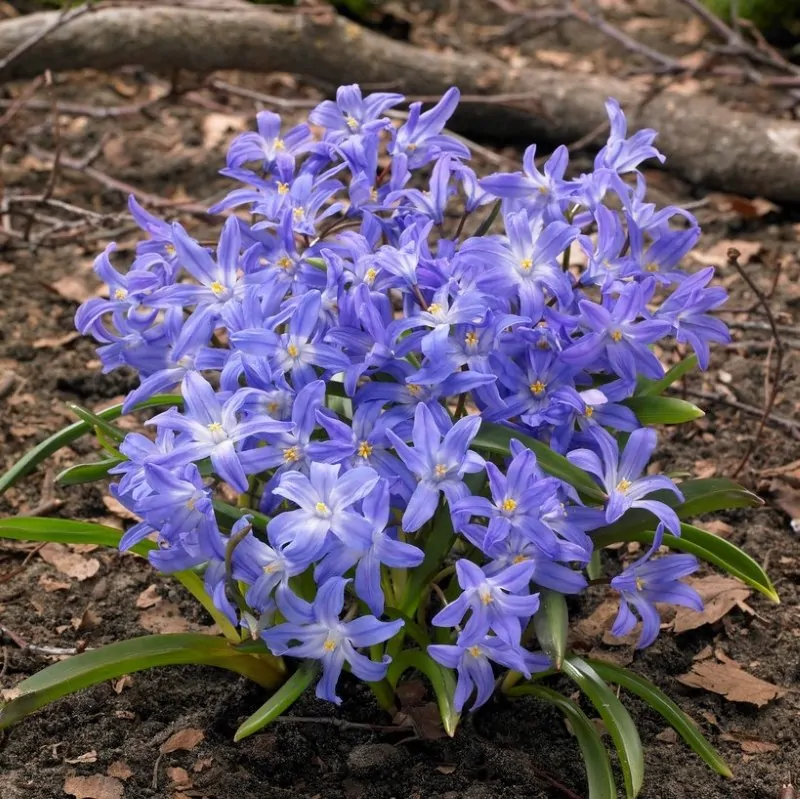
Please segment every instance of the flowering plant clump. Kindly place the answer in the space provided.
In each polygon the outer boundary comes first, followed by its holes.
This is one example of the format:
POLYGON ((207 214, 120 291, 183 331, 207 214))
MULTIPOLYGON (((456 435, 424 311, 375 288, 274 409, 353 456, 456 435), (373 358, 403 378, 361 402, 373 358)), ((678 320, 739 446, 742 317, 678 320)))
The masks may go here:
MULTIPOLYGON (((568 151, 562 145, 539 167, 535 145, 525 151, 522 172, 478 176, 469 165, 470 149, 444 129, 460 97, 454 88, 427 112, 414 102, 399 127, 390 112, 404 97, 346 86, 311 112, 308 122, 285 131, 278 115, 262 110, 256 129, 233 140, 223 173, 240 184, 210 211, 230 213, 215 244, 195 240, 180 223, 167 224, 130 200, 130 211, 148 236, 124 273, 112 266, 113 243, 95 262, 110 297, 90 300, 76 314, 78 330, 97 339, 104 370, 132 367, 141 380, 122 406, 97 414, 75 407, 81 420, 26 458, 0 484, 4 488, 55 448, 94 428, 109 457, 65 471, 65 484, 113 475, 112 493, 141 520, 123 534, 118 547, 142 553, 161 572, 173 574, 207 607, 225 636, 149 636, 83 654, 32 677, 0 714, 1 727, 57 696, 113 674, 170 662, 202 662, 232 668, 275 691, 262 709, 242 725, 237 738, 262 728, 316 680, 316 696, 337 704, 343 671, 367 683, 387 710, 395 709, 395 690, 404 672, 414 668, 429 677, 447 733, 454 734, 461 713, 488 703, 495 691, 552 701, 568 715, 584 754, 592 797, 616 796, 610 765, 593 725, 578 705, 546 686, 545 678, 558 670, 576 682, 603 718, 619 753, 627 795, 636 795, 642 783, 642 749, 630 718, 606 679, 649 701, 722 774, 728 769, 685 716, 656 687, 628 671, 582 658, 568 648, 568 601, 598 583, 620 599, 612 634, 627 635, 641 622, 638 647, 651 645, 660 631, 659 602, 702 610, 700 596, 682 580, 705 558, 774 597, 774 589, 759 567, 735 546, 683 521, 699 513, 758 503, 757 498, 726 480, 674 480, 646 470, 658 441, 653 425, 683 423, 703 414, 694 405, 662 394, 690 368, 708 366, 710 344, 728 341, 726 326, 712 313, 727 299, 709 267, 690 275, 680 264, 700 235, 691 213, 646 202, 642 161, 662 158, 650 129, 628 136, 620 105, 609 99, 610 134, 590 173, 567 179, 568 151), (620 571, 600 561, 601 548, 623 541, 649 544, 645 556, 620 571), (114 416, 157 405, 167 408, 145 422, 151 434, 125 433, 112 423, 114 416), (670 339, 695 351, 666 372, 654 346, 670 339), (68 665, 85 676, 61 690, 58 676, 68 665)), ((114 543, 114 530, 77 522, 15 519, 0 523, 1 535, 114 543)))

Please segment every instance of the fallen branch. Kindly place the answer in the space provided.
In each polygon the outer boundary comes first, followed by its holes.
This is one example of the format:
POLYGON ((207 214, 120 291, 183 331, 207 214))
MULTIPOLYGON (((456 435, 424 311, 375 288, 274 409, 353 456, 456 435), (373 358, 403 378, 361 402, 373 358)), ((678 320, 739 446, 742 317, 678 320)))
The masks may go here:
POLYGON ((389 86, 409 94, 436 94, 456 83, 464 93, 487 96, 487 103, 466 105, 454 121, 454 128, 474 138, 558 142, 579 140, 605 122, 604 99, 614 95, 629 112, 631 127, 651 126, 660 131, 659 145, 669 157, 669 166, 688 180, 744 195, 762 195, 780 202, 800 202, 800 124, 732 110, 705 96, 679 96, 665 91, 644 104, 648 91, 609 76, 574 74, 545 69, 516 69, 489 55, 433 52, 383 37, 344 19, 280 13, 263 8, 217 9, 149 4, 145 6, 99 7, 92 13, 75 17, 54 27, 58 14, 49 11, 0 22, 0 62, 9 61, 0 74, 0 81, 37 76, 45 70, 67 70, 87 68, 110 69, 132 64, 160 70, 186 69, 206 73, 228 69, 256 72, 284 71, 308 76, 327 85, 352 82, 389 86), (495 103, 493 96, 524 93, 530 100, 495 103), (19 47, 36 39, 36 43, 20 52, 19 47))

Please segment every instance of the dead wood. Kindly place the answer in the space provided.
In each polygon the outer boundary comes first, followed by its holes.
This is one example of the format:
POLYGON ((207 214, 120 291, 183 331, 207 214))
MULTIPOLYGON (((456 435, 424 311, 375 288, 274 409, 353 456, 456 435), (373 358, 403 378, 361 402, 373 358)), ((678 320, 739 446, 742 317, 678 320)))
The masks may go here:
POLYGON ((359 82, 412 94, 436 94, 454 84, 468 95, 526 94, 530 100, 463 104, 453 127, 473 137, 509 142, 571 142, 598 128, 605 119, 603 103, 608 96, 616 97, 628 111, 631 128, 647 126, 659 129, 659 147, 668 155, 668 166, 691 182, 749 196, 764 196, 779 202, 800 202, 800 124, 732 110, 705 96, 685 96, 666 91, 643 103, 645 92, 641 87, 608 76, 577 74, 537 68, 515 69, 490 55, 434 52, 386 38, 333 15, 279 13, 260 7, 184 6, 151 4, 118 6, 101 4, 58 25, 58 12, 36 13, 0 23, 0 81, 35 77, 47 69, 58 71, 91 68, 105 70, 135 64, 154 70, 184 69, 206 73, 227 68, 255 72, 283 71, 307 76, 332 88, 341 83, 359 82))

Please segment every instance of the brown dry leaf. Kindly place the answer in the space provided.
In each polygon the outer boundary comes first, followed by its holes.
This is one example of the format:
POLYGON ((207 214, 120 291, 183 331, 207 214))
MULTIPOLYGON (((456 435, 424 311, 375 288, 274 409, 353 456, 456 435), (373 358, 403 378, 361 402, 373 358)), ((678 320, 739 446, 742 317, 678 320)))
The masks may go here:
POLYGON ((6 262, 0 262, 0 277, 4 277, 11 274, 15 271, 15 267, 11 264, 6 262))
POLYGON ((700 44, 707 34, 707 29, 705 25, 698 16, 692 16, 687 23, 673 38, 674 43, 685 44, 689 46, 696 46, 700 44))
POLYGON ((126 688, 133 684, 133 677, 130 675, 124 675, 120 678, 112 681, 112 687, 115 693, 119 695, 126 688))
POLYGON ((161 754, 168 754, 180 750, 189 751, 196 747, 205 738, 203 730, 192 728, 186 728, 175 733, 162 744, 159 750, 161 754))
POLYGON ((186 789, 191 788, 193 784, 187 771, 180 767, 169 767, 167 770, 167 775, 173 787, 177 789, 186 789))
POLYGON ((74 331, 58 337, 44 337, 35 340, 32 345, 34 349, 57 349, 75 340, 81 336, 80 332, 74 331))
POLYGON ((136 607, 140 609, 146 609, 151 608, 161 603, 162 599, 157 592, 157 586, 154 584, 149 586, 143 591, 139 595, 136 601, 136 607))
POLYGON ((456 770, 456 766, 451 764, 443 764, 436 767, 436 770, 440 773, 444 775, 449 775, 453 774, 456 770))
POLYGON ((664 729, 655 736, 657 740, 667 743, 672 744, 676 743, 678 739, 677 733, 673 728, 669 727, 664 729))
POLYGON ((707 250, 695 250, 689 255, 695 260, 705 266, 712 265, 718 267, 726 266, 728 258, 727 254, 729 249, 734 248, 741 253, 740 264, 746 264, 762 251, 762 242, 745 240, 732 239, 720 241, 707 250))
POLYGON ((735 607, 743 608, 743 603, 753 592, 738 580, 714 574, 707 577, 696 579, 689 578, 686 582, 699 593, 704 603, 704 610, 699 613, 691 609, 683 607, 678 607, 673 626, 674 633, 681 633, 698 628, 706 624, 712 624, 720 620, 735 607))
POLYGON ((114 710, 114 716, 120 719, 127 720, 135 720, 136 716, 134 712, 125 710, 114 710))
POLYGON ((441 716, 438 710, 436 703, 430 702, 417 707, 408 708, 407 712, 413 722, 414 726, 421 738, 425 740, 440 740, 447 737, 447 733, 444 730, 441 721, 441 716))
POLYGON ((633 662, 634 656, 634 652, 633 648, 609 650, 603 648, 595 647, 588 653, 588 658, 605 662, 621 667, 627 667, 633 662))
POLYGON ((614 600, 605 600, 587 617, 578 621, 574 627, 574 631, 577 637, 582 640, 593 641, 601 637, 610 627, 618 611, 618 603, 614 600))
POLYGON ((170 602, 162 602, 162 603, 142 613, 139 618, 139 624, 149 632, 157 634, 188 632, 193 626, 182 616, 178 606, 170 602))
POLYGON ((721 520, 712 520, 703 523, 703 529, 716 535, 722 538, 726 538, 733 532, 734 528, 729 524, 721 520))
POLYGON ((779 479, 772 482, 770 489, 775 498, 775 504, 790 518, 790 526, 794 532, 800 532, 800 490, 793 487, 786 481, 779 479))
POLYGON ((123 786, 120 781, 110 776, 97 774, 88 777, 76 776, 67 777, 63 787, 65 793, 78 799, 123 799, 123 786))
POLYGON ((210 768, 213 762, 213 757, 205 757, 207 758, 202 758, 195 762, 192 767, 192 771, 196 773, 200 773, 206 769, 210 768))
POLYGON ((42 574, 40 577, 38 582, 40 587, 47 593, 52 593, 61 590, 69 590, 71 587, 71 583, 60 581, 48 574, 42 574))
POLYGON ((243 131, 246 127, 245 121, 242 115, 237 115, 218 113, 210 113, 203 119, 203 145, 208 150, 212 150, 225 141, 230 133, 243 131))
POLYGON ((83 581, 95 575, 101 566, 97 559, 84 557, 71 551, 62 544, 51 543, 46 545, 39 551, 39 555, 44 561, 53 566, 60 572, 79 581, 83 581))
POLYGON ((98 758, 96 750, 91 750, 73 759, 65 759, 64 762, 68 764, 88 764, 95 763, 98 758))
POLYGON ((91 608, 87 607, 80 617, 73 617, 71 620, 71 626, 77 631, 90 630, 96 628, 101 619, 91 608))
POLYGON ((694 466, 695 475, 699 478, 706 479, 714 476, 717 472, 717 465, 716 461, 709 459, 695 461, 694 466))
POLYGON ((51 284, 51 288, 63 298, 78 303, 84 303, 89 299, 97 295, 99 284, 96 279, 87 274, 86 276, 82 277, 71 275, 63 277, 51 284))
POLYGON ((780 750, 777 744, 766 742, 750 740, 745 740, 740 742, 740 745, 743 752, 747 754, 763 754, 780 750))
POLYGON ((723 214, 727 213, 745 219, 756 219, 781 210, 779 206, 763 198, 749 198, 736 195, 713 193, 706 196, 713 208, 723 214))
POLYGON ((138 522, 140 520, 138 516, 125 507, 123 504, 113 497, 105 495, 102 499, 104 506, 114 515, 121 519, 138 522))
POLYGON ((677 678, 679 682, 687 686, 710 691, 721 695, 730 701, 748 703, 761 707, 785 694, 785 690, 758 678, 741 669, 733 662, 717 663, 709 660, 695 662, 690 672, 677 678))
POLYGON ((560 68, 564 68, 574 61, 574 54, 567 51, 551 50, 538 49, 535 54, 535 58, 544 65, 560 68))
POLYGON ((106 773, 110 776, 124 781, 133 776, 133 772, 128 765, 128 764, 123 761, 116 761, 109 765, 106 773))

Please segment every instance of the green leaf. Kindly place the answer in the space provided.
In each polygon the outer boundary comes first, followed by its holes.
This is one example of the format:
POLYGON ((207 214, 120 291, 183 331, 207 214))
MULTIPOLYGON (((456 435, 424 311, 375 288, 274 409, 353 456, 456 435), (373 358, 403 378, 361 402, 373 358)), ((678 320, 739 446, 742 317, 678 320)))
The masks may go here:
MULTIPOLYGON (((44 517, 14 517, 0 520, 0 536, 17 540, 28 540, 70 544, 92 544, 114 548, 118 548, 122 533, 115 528, 93 523, 44 517)), ((239 634, 223 613, 217 609, 204 587, 203 582, 194 571, 173 572, 172 576, 186 588, 212 616, 226 637, 233 642, 238 642, 240 638, 239 634)), ((156 543, 146 539, 131 547, 130 551, 143 557, 147 557, 148 552, 156 548, 156 543)))
MULTIPOLYGON (((93 425, 82 420, 65 428, 49 437, 29 451, 21 458, 4 474, 0 478, 0 495, 22 478, 33 470, 48 457, 62 448, 69 445, 82 436, 92 431, 93 425)), ((135 406, 133 411, 168 405, 180 405, 184 401, 180 395, 157 395, 135 406)), ((122 405, 118 404, 95 414, 100 418, 106 421, 115 419, 123 415, 122 405)))
MULTIPOLYGON (((117 548, 122 535, 121 531, 115 528, 99 524, 80 521, 43 517, 12 517, 0 519, 0 536, 16 540, 41 541, 69 544, 89 544, 117 548)), ((130 549, 134 553, 146 557, 148 552, 156 547, 155 543, 145 539, 130 549)))
POLYGON ((549 657, 556 669, 560 670, 565 655, 568 633, 568 610, 565 596, 560 593, 542 588, 540 592, 540 606, 533 618, 534 629, 540 646, 545 654, 549 657))
MULTIPOLYGON (((756 495, 741 486, 726 478, 689 479, 678 485, 684 496, 685 501, 681 503, 672 491, 659 491, 649 495, 648 499, 657 500, 672 507, 681 519, 687 519, 699 515, 728 509, 756 507, 763 505, 763 501, 756 495)), ((655 517, 647 511, 632 509, 614 524, 602 527, 592 534, 594 541, 598 538, 608 539, 610 543, 623 540, 621 536, 646 530, 654 525, 655 517)))
POLYGON ((588 660, 589 665, 605 680, 623 687, 643 700, 666 720, 684 740, 710 767, 723 776, 732 777, 732 773, 723 759, 699 731, 690 717, 686 714, 665 694, 651 682, 627 669, 601 661, 588 660))
POLYGON ((235 733, 234 741, 238 742, 262 729, 277 718, 298 700, 314 679, 319 669, 319 661, 308 660, 303 662, 291 677, 254 713, 241 724, 235 733))
POLYGON ((79 464, 65 469, 55 477, 55 482, 61 486, 68 486, 84 484, 101 480, 106 478, 110 469, 125 461, 121 458, 110 458, 91 463, 79 464))
POLYGON ((218 523, 222 529, 229 530, 240 519, 245 515, 249 515, 253 517, 253 525, 260 530, 264 531, 271 518, 255 510, 244 507, 238 507, 216 499, 212 503, 218 523))
POLYGON ((683 377, 687 373, 697 367, 697 356, 692 354, 669 369, 661 379, 656 381, 649 380, 644 378, 640 380, 640 384, 636 392, 636 396, 653 396, 662 394, 668 388, 683 377))
POLYGON ((452 671, 442 666, 421 650, 404 650, 393 661, 389 667, 386 678, 391 688, 395 691, 400 678, 405 671, 412 668, 417 670, 424 674, 430 682, 435 694, 444 729, 448 736, 453 737, 460 719, 460 715, 453 706, 456 682, 452 671))
POLYGON ((501 208, 502 202, 498 199, 492 207, 490 213, 480 224, 473 235, 476 237, 480 237, 486 234, 498 216, 501 208))
POLYGON ((81 406, 73 403, 67 403, 67 407, 77 416, 92 427, 105 434, 108 439, 116 444, 122 443, 127 433, 124 430, 111 424, 106 420, 81 406))
POLYGON ((613 740, 618 753, 628 799, 632 799, 638 795, 643 783, 644 767, 643 751, 639 735, 631 716, 613 692, 593 668, 580 658, 572 656, 564 661, 562 671, 577 684, 599 713, 613 740))
POLYGON ((58 699, 87 687, 134 672, 158 666, 189 664, 217 666, 233 671, 250 679, 267 688, 274 688, 283 681, 283 675, 268 661, 263 658, 238 652, 226 641, 217 637, 194 633, 142 636, 112 644, 71 657, 48 667, 18 684, 15 689, 16 698, 0 708, 0 729, 6 728, 33 712, 58 699))
MULTIPOLYGON (((779 603, 780 599, 769 577, 760 565, 736 545, 705 530, 686 524, 682 524, 680 538, 668 534, 664 535, 663 544, 674 550, 690 553, 702 560, 713 564, 757 590, 775 603, 779 603)), ((651 544, 655 535, 653 531, 626 531, 621 534, 605 528, 592 536, 595 546, 602 547, 619 542, 637 541, 647 545, 651 544)))
POLYGON ((384 614, 391 620, 402 619, 404 623, 402 630, 413 639, 417 645, 424 649, 431 644, 427 631, 409 616, 396 608, 390 607, 385 607, 384 614))
POLYGON ((538 464, 545 472, 570 484, 586 497, 594 500, 603 501, 606 495, 593 479, 584 471, 573 465, 563 456, 555 452, 544 443, 504 426, 488 422, 483 422, 479 431, 472 443, 473 448, 507 456, 509 452, 509 443, 514 437, 536 454, 538 464))
POLYGON ((678 398, 658 396, 634 396, 621 403, 632 410, 642 425, 647 426, 661 424, 675 425, 691 421, 705 415, 703 410, 691 403, 678 398))
POLYGON ((548 702, 553 705, 565 715, 578 742, 583 756, 589 790, 589 799, 617 799, 617 789, 610 761, 601 737, 592 722, 575 703, 552 689, 535 685, 520 685, 509 690, 508 696, 530 695, 548 702))

